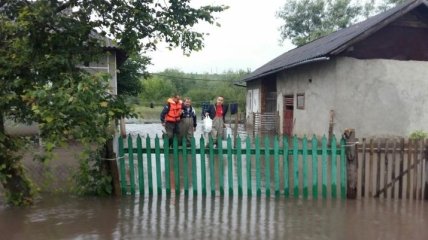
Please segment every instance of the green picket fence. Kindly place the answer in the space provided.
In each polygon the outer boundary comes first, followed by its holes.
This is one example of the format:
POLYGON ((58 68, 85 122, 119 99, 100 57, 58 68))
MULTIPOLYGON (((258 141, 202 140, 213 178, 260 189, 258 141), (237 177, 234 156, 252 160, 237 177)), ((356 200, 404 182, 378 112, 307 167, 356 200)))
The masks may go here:
POLYGON ((319 140, 315 137, 299 139, 295 136, 289 140, 283 138, 281 142, 277 136, 272 139, 266 136, 261 144, 260 139, 257 135, 252 142, 248 136, 243 143, 238 136, 233 145, 230 136, 224 142, 225 146, 219 141, 216 149, 211 138, 205 148, 205 138, 199 138, 199 145, 193 137, 189 148, 184 144, 180 146, 175 138, 170 147, 168 141, 157 137, 151 140, 148 136, 144 139, 139 135, 135 137, 119 138, 119 154, 120 182, 123 195, 150 194, 170 194, 173 189, 178 196, 183 192, 187 195, 191 192, 195 195, 201 194, 206 195, 209 190, 211 195, 225 195, 225 180, 227 180, 227 195, 263 195, 270 196, 272 191, 276 196, 312 198, 317 199, 320 191, 323 198, 337 198, 338 194, 342 198, 346 198, 346 178, 345 143, 343 138, 338 145, 334 135, 329 145, 326 136, 319 140))

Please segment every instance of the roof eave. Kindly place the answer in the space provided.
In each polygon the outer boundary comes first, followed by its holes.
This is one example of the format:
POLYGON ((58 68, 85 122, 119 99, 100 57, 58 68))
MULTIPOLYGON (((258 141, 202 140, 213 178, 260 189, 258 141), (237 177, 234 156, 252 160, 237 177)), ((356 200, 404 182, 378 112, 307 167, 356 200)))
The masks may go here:
POLYGON ((326 61, 330 60, 330 57, 328 56, 320 56, 313 58, 309 59, 299 62, 271 70, 249 78, 244 80, 246 82, 252 81, 260 78, 263 77, 280 72, 281 71, 295 67, 306 64, 316 62, 322 61, 326 61))

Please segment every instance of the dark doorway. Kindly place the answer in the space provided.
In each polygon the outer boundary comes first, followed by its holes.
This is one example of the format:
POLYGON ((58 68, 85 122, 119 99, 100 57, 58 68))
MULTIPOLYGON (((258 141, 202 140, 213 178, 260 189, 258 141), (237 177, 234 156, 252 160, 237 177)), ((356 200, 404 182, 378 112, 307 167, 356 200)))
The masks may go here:
POLYGON ((293 110, 294 112, 294 96, 292 95, 288 95, 284 96, 283 112, 284 117, 283 124, 283 134, 287 136, 292 136, 293 127, 294 123, 293 110))

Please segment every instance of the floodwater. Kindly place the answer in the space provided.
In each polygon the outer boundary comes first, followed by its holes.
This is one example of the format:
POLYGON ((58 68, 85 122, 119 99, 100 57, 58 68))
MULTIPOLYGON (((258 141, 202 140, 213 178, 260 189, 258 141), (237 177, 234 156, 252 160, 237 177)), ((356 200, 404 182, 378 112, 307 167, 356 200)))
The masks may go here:
MULTIPOLYGON (((170 195, 170 196, 142 196, 114 198, 80 198, 68 196, 58 196, 43 195, 33 206, 26 208, 5 207, 0 200, 0 240, 90 239, 241 239, 361 239, 365 240, 378 239, 428 239, 428 201, 374 199, 356 200, 324 199, 316 200, 279 197, 217 196, 170 195)), ((162 126, 158 124, 127 125, 128 133, 153 137, 162 135, 162 126)), ((245 138, 245 133, 240 126, 237 131, 245 138)))
MULTIPOLYGON (((147 137, 154 138, 157 136, 161 138, 164 131, 164 127, 159 123, 138 124, 132 123, 134 124, 126 124, 126 130, 127 134, 131 134, 134 138, 138 133, 142 137, 147 137)), ((243 142, 247 136, 251 136, 251 134, 247 134, 244 124, 238 124, 236 127, 235 124, 228 124, 227 122, 225 131, 230 134, 230 137, 233 138, 232 135, 234 129, 237 128, 236 131, 239 136, 243 142)), ((204 136, 203 128, 202 125, 202 121, 199 121, 196 128, 194 135, 196 141, 196 145, 199 146, 199 139, 204 136)))
POLYGON ((426 239, 428 235, 428 203, 423 201, 383 200, 385 199, 357 200, 310 200, 278 198, 212 197, 175 196, 169 197, 157 197, 91 198, 53 197, 46 196, 32 207, 19 209, 15 208, 0 208, 0 239, 14 240, 29 239, 35 240, 56 239, 318 239, 385 239, 389 240, 400 239, 426 239))

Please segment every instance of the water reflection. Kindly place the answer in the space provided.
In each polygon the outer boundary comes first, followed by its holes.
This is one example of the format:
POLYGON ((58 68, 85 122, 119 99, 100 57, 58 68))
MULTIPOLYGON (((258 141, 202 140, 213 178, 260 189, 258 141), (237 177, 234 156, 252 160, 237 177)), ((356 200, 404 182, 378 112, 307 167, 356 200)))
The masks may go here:
POLYGON ((168 197, 158 196, 140 198, 135 197, 99 199, 93 198, 47 197, 32 207, 27 209, 9 208, 0 208, 0 223, 1 239, 153 239, 349 239, 425 239, 428 234, 428 203, 419 201, 382 200, 352 201, 330 200, 306 200, 298 199, 242 197, 197 197, 180 195, 168 197))

